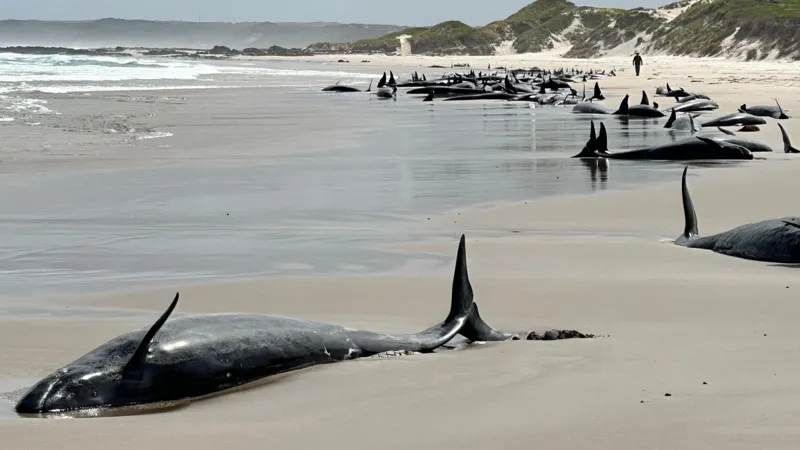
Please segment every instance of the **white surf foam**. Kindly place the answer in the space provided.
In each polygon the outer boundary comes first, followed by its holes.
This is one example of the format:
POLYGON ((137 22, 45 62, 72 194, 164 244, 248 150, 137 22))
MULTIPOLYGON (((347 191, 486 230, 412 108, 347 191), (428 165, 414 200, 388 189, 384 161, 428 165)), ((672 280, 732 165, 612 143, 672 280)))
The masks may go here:
POLYGON ((151 132, 146 135, 136 137, 137 140, 145 140, 154 139, 165 138, 174 136, 174 134, 173 133, 165 132, 151 132))
POLYGON ((129 57, 72 56, 66 55, 27 55, 0 53, 0 82, 9 83, 71 81, 110 81, 171 79, 180 80, 193 80, 203 75, 219 73, 218 68, 208 64, 171 61, 159 61, 129 57))

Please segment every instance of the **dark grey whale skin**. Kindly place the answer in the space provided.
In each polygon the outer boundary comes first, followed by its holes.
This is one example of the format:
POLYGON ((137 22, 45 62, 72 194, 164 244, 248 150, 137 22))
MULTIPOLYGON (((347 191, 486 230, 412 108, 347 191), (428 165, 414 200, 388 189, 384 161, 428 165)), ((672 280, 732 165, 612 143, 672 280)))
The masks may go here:
POLYGON ((724 232, 704 237, 698 236, 697 220, 696 213, 686 183, 687 166, 683 172, 682 185, 682 192, 685 221, 685 229, 683 234, 675 240, 675 244, 686 247, 711 250, 717 253, 740 258, 768 262, 791 264, 800 263, 800 217, 790 216, 762 221, 743 225, 724 232))
POLYGON ((474 303, 467 272, 465 242, 462 235, 455 269, 450 313, 444 321, 416 334, 392 335, 352 329, 336 325, 278 316, 236 313, 189 315, 167 320, 178 301, 177 295, 168 309, 149 330, 142 329, 118 336, 46 377, 30 389, 15 406, 19 414, 40 414, 191 399, 219 392, 263 378, 315 365, 354 359, 390 351, 430 352, 446 343, 459 333, 472 341, 500 341, 516 337, 495 330, 483 322, 474 303))

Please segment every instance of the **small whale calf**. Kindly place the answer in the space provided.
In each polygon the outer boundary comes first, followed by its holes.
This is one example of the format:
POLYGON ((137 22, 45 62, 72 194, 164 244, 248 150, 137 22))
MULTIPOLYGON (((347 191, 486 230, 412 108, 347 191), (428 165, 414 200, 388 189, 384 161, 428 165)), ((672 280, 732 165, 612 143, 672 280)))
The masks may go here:
POLYGON ((800 217, 790 216, 742 225, 733 229, 713 235, 703 237, 699 236, 696 212, 687 187, 686 178, 688 167, 683 170, 682 183, 682 196, 685 224, 684 233, 675 240, 675 244, 686 247, 711 250, 720 254, 747 259, 770 262, 795 264, 800 262, 800 217))
POLYGON ((19 414, 38 414, 100 409, 154 403, 195 399, 223 391, 270 376, 320 364, 339 362, 394 351, 430 352, 442 346, 459 334, 472 341, 502 341, 517 337, 491 328, 480 317, 468 276, 464 235, 459 242, 452 287, 450 312, 442 322, 416 334, 390 335, 299 319, 259 314, 210 314, 188 315, 168 320, 178 302, 177 294, 169 307, 151 327, 118 336, 52 373, 31 387, 17 403, 15 409, 19 414))

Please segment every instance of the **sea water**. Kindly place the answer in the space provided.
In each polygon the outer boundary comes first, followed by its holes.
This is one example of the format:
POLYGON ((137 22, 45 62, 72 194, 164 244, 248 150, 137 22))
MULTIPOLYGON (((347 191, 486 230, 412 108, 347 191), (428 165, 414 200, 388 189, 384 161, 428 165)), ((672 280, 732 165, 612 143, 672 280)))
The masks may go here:
MULTIPOLYGON (((440 212, 473 205, 635 187, 655 181, 679 180, 682 165, 615 161, 604 164, 571 158, 587 141, 590 120, 605 121, 612 149, 645 147, 686 137, 662 128, 658 121, 570 115, 571 107, 535 107, 523 102, 426 102, 400 92, 397 101, 382 101, 365 93, 333 94, 320 92, 322 87, 341 81, 364 89, 385 70, 370 66, 301 61, 203 61, 163 58, 0 55, 0 129, 5 151, 24 141, 23 151, 49 135, 59 141, 46 151, 82 152, 103 155, 112 141, 124 151, 136 152, 140 145, 157 146, 166 158, 178 150, 186 159, 184 164, 103 170, 36 171, 35 175, 13 171, 0 174, 0 235, 0 296, 115 289, 152 284, 178 284, 232 277, 388 272, 403 267, 421 272, 448 264, 452 258, 393 254, 380 250, 383 244, 453 235, 435 223, 440 212), (283 149, 281 157, 269 156, 273 148, 283 149), (139 134, 140 120, 150 128, 139 134)), ((400 81, 411 76, 408 69, 394 72, 400 81)), ((420 67, 431 78, 441 74, 420 67)))

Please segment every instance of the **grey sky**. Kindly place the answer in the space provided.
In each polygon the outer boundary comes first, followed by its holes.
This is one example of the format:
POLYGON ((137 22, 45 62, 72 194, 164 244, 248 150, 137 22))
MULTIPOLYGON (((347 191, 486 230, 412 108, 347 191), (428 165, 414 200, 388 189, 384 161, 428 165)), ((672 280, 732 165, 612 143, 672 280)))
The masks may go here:
MULTIPOLYGON (((0 19, 82 20, 109 17, 133 19, 166 20, 213 21, 271 21, 275 22, 296 21, 324 21, 354 23, 371 23, 409 25, 429 25, 448 20, 460 20, 471 25, 480 25, 506 17, 532 0, 460 0, 456 1, 418 0, 230 0, 222 1, 216 0, 0 0, 0 19)), ((572 0, 579 5, 586 5, 631 8, 640 6, 651 7, 669 4, 672 0, 572 0)))

